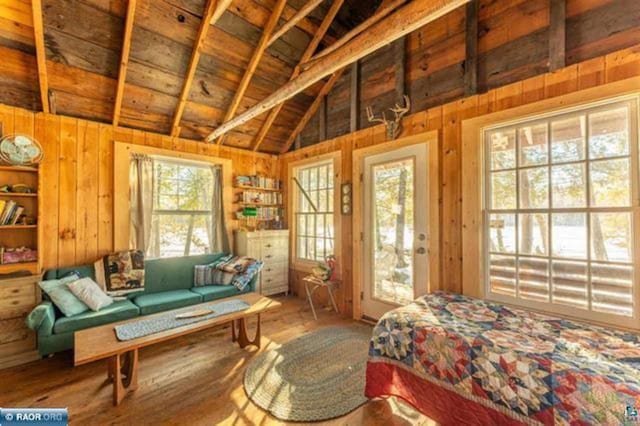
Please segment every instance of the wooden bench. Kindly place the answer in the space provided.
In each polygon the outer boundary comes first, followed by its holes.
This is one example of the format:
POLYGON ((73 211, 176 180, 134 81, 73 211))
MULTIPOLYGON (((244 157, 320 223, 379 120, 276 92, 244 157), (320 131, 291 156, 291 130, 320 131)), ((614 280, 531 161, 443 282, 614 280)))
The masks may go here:
POLYGON ((189 334, 229 323, 232 323, 232 341, 237 342, 241 348, 252 345, 259 348, 261 335, 260 322, 260 314, 280 307, 281 303, 255 293, 250 293, 244 295, 201 304, 137 318, 83 330, 76 332, 74 336, 75 351, 74 356, 74 365, 76 366, 107 358, 108 377, 113 383, 113 405, 119 405, 127 392, 136 390, 138 385, 137 381, 138 349, 189 334), (134 321, 165 315, 169 312, 194 311, 217 302, 221 302, 229 299, 243 300, 250 305, 249 309, 205 320, 162 332, 126 341, 118 341, 115 332, 115 326, 134 321), (255 336, 252 340, 247 334, 246 319, 253 316, 257 316, 257 324, 255 336))

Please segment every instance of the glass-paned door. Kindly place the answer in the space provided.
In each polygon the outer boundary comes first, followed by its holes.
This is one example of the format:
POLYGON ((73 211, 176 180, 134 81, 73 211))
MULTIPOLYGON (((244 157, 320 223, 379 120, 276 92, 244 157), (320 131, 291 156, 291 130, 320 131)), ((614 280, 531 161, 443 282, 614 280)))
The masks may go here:
POLYGON ((372 318, 379 318, 387 311, 410 302, 427 291, 427 267, 428 263, 427 248, 427 186, 427 148, 425 144, 420 144, 366 157, 364 161, 363 185, 364 189, 364 250, 363 315, 372 318))

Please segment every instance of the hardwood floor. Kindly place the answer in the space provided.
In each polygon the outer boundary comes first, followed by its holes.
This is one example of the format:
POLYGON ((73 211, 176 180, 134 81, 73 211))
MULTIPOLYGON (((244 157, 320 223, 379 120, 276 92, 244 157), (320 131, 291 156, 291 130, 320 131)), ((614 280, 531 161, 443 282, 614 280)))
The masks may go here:
MULTIPOLYGON (((106 380, 106 363, 97 362, 73 368, 71 352, 10 369, 0 371, 0 407, 69 407, 70 424, 136 424, 215 425, 219 424, 242 425, 265 425, 283 423, 251 403, 246 396, 242 384, 243 373, 246 366, 257 353, 255 349, 244 350, 231 343, 229 326, 190 335, 165 343, 142 349, 140 353, 139 389, 125 398, 119 407, 112 406, 111 385, 106 380)), ((314 321, 308 306, 296 297, 280 297, 284 307, 279 311, 266 314, 263 320, 262 350, 267 350, 317 328, 354 323, 329 311, 318 309, 318 321, 314 321)), ((399 425, 434 424, 406 404, 394 399, 370 402, 344 417, 320 424, 327 425, 399 425)), ((251 333, 254 324, 250 321, 251 333)))

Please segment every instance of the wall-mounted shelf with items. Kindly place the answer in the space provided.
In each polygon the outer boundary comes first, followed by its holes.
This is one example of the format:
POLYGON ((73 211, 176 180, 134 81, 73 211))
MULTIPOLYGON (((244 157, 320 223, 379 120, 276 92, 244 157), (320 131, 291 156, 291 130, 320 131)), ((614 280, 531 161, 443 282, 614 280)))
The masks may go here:
POLYGON ((282 191, 282 186, 280 180, 259 176, 236 176, 234 187, 234 204, 239 207, 234 211, 234 218, 240 222, 240 228, 247 230, 270 229, 281 229, 284 217, 284 211, 282 191))
POLYGON ((2 165, 0 169, 0 277, 5 274, 12 274, 25 271, 31 274, 40 274, 39 248, 39 224, 40 200, 39 194, 40 186, 39 168, 35 167, 26 167, 2 165))

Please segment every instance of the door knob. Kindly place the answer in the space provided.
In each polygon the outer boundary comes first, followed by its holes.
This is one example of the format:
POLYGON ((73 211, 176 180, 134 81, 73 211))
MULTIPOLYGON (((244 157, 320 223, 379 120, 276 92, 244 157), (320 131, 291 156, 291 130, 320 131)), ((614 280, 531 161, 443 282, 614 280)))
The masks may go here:
POLYGON ((416 251, 416 253, 422 255, 426 253, 426 252, 425 248, 421 247, 419 247, 416 251))

